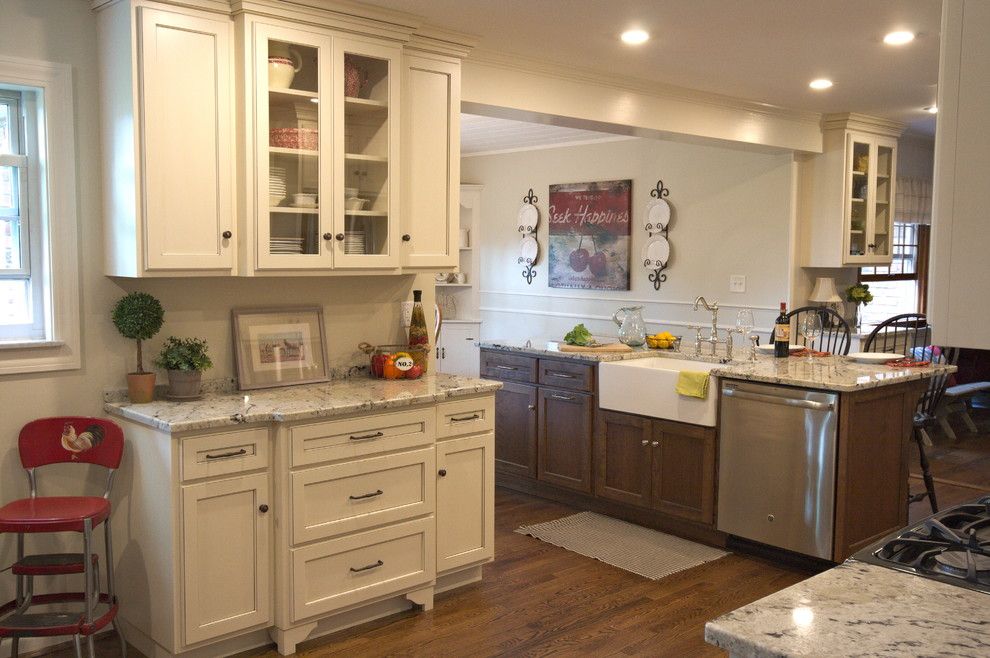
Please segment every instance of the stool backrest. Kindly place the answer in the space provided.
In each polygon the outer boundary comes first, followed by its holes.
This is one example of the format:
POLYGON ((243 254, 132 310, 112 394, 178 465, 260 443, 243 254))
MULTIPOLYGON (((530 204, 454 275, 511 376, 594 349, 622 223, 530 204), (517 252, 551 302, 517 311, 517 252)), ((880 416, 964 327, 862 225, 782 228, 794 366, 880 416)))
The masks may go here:
POLYGON ((31 421, 22 428, 19 437, 19 452, 22 466, 30 471, 38 467, 58 463, 79 463, 96 464, 112 470, 119 468, 123 452, 123 430, 111 420, 101 418, 69 416, 45 418, 31 421))

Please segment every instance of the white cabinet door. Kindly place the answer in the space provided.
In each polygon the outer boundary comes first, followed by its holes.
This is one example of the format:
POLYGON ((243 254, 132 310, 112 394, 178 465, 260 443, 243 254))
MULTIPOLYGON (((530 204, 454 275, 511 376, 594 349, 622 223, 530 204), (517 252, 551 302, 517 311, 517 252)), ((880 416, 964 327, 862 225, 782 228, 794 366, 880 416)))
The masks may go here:
POLYGON ((270 622, 271 575, 270 542, 271 528, 268 507, 271 503, 268 474, 255 474, 202 483, 182 487, 182 532, 184 641, 187 645, 270 622))
POLYGON ((459 164, 460 64, 405 54, 403 67, 402 168, 401 172, 402 206, 402 244, 403 266, 415 268, 445 268, 457 266, 458 257, 459 197, 459 164))
POLYGON ((437 573, 494 559, 494 432, 443 441, 437 443, 437 573))
POLYGON ((145 266, 146 270, 230 270, 233 266, 235 218, 233 182, 234 144, 233 139, 232 22, 224 19, 167 12, 144 7, 138 8, 141 147, 141 189, 140 212, 143 218, 145 266))
POLYGON ((440 355, 438 362, 440 372, 465 376, 478 377, 480 372, 480 353, 477 346, 479 326, 476 322, 469 324, 445 324, 442 329, 439 347, 440 355))

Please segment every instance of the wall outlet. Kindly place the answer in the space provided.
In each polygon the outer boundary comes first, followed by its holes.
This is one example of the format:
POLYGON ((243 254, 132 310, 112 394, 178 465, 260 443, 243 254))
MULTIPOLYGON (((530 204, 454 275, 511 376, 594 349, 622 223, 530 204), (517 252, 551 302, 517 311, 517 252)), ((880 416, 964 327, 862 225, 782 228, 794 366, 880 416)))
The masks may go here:
POLYGON ((746 289, 746 275, 730 275, 729 280, 729 291, 735 293, 744 293, 746 289))

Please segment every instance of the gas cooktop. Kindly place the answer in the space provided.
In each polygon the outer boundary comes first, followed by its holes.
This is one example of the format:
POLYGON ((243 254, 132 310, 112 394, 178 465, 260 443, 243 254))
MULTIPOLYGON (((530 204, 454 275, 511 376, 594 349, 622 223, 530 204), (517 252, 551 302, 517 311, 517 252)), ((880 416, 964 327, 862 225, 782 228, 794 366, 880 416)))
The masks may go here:
POLYGON ((921 522, 886 538, 854 555, 855 560, 888 567, 909 573, 990 594, 990 495, 967 504, 960 505, 932 515, 921 522))

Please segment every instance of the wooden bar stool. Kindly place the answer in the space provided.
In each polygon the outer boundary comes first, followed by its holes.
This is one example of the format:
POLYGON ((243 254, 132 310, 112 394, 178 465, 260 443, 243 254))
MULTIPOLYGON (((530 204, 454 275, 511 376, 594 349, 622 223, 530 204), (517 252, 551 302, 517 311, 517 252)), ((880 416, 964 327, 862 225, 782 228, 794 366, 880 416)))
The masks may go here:
POLYGON ((82 657, 82 638, 86 638, 89 657, 95 657, 94 634, 112 623, 120 641, 122 653, 126 656, 127 645, 116 619, 118 604, 114 590, 110 495, 114 477, 123 454, 123 431, 110 420, 86 417, 58 417, 35 420, 24 426, 19 434, 19 454, 30 484, 30 497, 14 501, 0 508, 0 533, 15 533, 17 537, 17 559, 11 569, 16 578, 16 598, 0 607, 0 644, 8 637, 12 639, 12 656, 18 656, 19 638, 72 635, 77 657, 82 657), (108 470, 104 496, 38 496, 36 468, 57 463, 99 464, 108 470), (83 534, 83 552, 25 555, 25 534, 75 532, 83 534), (38 576, 80 574, 84 575, 84 592, 34 593, 34 578, 38 576), (99 561, 93 542, 93 531, 102 523, 104 527, 106 592, 100 592, 99 561), (48 612, 33 612, 32 607, 80 602, 79 610, 48 612))

